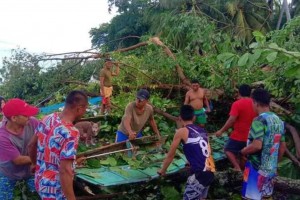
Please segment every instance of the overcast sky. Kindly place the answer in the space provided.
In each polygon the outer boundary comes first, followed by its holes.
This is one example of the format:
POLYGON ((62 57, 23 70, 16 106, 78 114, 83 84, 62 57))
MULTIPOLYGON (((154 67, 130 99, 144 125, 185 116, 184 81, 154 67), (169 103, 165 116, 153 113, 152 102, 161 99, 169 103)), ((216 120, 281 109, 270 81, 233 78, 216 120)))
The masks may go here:
POLYGON ((0 57, 1 61, 0 66, 2 65, 2 57, 10 54, 10 49, 19 47, 28 49, 30 52, 39 53, 43 52, 50 53, 58 53, 74 51, 82 51, 90 48, 91 44, 88 31, 93 27, 97 27, 102 23, 109 22, 114 15, 108 13, 108 7, 107 0, 0 0, 0 57))

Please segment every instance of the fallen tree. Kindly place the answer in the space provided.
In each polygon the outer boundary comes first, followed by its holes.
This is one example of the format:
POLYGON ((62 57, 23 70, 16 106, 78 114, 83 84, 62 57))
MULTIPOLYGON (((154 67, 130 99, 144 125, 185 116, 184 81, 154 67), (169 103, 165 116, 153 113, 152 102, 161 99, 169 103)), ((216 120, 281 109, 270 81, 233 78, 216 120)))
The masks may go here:
MULTIPOLYGON (((220 185, 227 186, 238 186, 238 185, 242 186, 243 177, 243 173, 230 170, 226 171, 219 171, 215 173, 215 181, 217 181, 220 185)), ((282 193, 288 193, 293 194, 300 195, 300 180, 297 180, 278 176, 274 179, 274 186, 275 190, 279 191, 282 193)))

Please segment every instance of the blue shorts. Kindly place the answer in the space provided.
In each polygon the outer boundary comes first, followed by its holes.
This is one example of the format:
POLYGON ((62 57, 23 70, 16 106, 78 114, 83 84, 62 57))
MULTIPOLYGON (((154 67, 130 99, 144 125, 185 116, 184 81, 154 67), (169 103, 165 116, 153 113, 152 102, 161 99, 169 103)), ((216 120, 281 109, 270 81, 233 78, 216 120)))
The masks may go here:
MULTIPOLYGON (((122 132, 118 130, 116 133, 116 138, 115 142, 117 143, 128 140, 130 138, 122 132)), ((138 133, 136 138, 138 138, 142 137, 142 132, 140 132, 138 133)))
POLYGON ((235 154, 237 154, 245 147, 246 147, 247 142, 246 144, 246 142, 239 141, 229 138, 226 144, 225 145, 224 150, 227 151, 231 152, 235 154))
POLYGON ((274 186, 273 183, 273 178, 276 176, 271 176, 267 177, 262 175, 252 166, 250 162, 247 162, 245 168, 243 178, 242 197, 246 199, 259 200, 261 200, 264 196, 264 198, 269 197, 272 195, 274 186))
MULTIPOLYGON (((1 174, 0 175, 0 199, 3 200, 7 200, 14 199, 14 194, 13 194, 15 186, 18 181, 19 180, 14 180, 10 179, 7 177, 1 174)), ((29 179, 26 179, 26 182, 30 192, 35 192, 34 177, 30 177, 29 179)))

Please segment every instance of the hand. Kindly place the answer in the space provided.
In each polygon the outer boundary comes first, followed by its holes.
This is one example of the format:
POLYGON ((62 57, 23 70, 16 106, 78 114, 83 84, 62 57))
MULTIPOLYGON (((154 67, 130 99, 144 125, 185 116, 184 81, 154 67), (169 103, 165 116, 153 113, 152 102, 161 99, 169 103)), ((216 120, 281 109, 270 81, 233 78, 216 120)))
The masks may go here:
POLYGON ((221 136, 223 132, 219 130, 215 133, 216 137, 220 137, 221 136))
POLYGON ((165 176, 166 174, 167 173, 163 170, 161 169, 156 172, 161 176, 165 176))
POLYGON ((76 160, 77 165, 81 165, 86 159, 86 157, 81 157, 77 159, 76 160))
POLYGON ((136 138, 136 134, 137 133, 133 132, 129 134, 129 140, 134 140, 136 138))
POLYGON ((30 171, 33 175, 34 174, 36 169, 36 165, 35 164, 31 164, 30 167, 30 171))
POLYGON ((95 59, 96 58, 100 58, 100 54, 95 54, 91 56, 91 57, 95 59))
POLYGON ((204 111, 207 113, 210 113, 211 112, 210 108, 208 108, 204 111))

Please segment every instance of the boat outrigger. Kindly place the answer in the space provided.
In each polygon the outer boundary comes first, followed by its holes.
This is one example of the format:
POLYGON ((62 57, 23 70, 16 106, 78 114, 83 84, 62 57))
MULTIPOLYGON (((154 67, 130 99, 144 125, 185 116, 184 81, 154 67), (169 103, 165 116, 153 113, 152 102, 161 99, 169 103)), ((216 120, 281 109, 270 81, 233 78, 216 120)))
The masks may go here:
MULTIPOLYGON (((166 141, 166 136, 160 139, 155 136, 146 136, 131 141, 127 141, 119 143, 112 144, 84 152, 79 154, 78 157, 84 156, 88 158, 94 158, 99 160, 105 158, 109 155, 121 153, 123 158, 130 158, 140 163, 140 165, 135 167, 130 165, 102 166, 94 168, 83 167, 76 169, 76 180, 101 187, 109 187, 114 186, 134 183, 147 182, 158 178, 157 170, 161 167, 163 160, 166 156, 166 152, 163 147, 166 141), (146 156, 148 160, 145 160, 146 156)), ((181 152, 177 151, 176 155, 172 163, 167 170, 167 175, 183 172, 189 170, 186 166, 187 161, 185 157, 181 152)), ((216 162, 225 158, 225 156, 219 146, 223 145, 226 138, 220 139, 215 138, 220 144, 216 145, 216 141, 211 145, 213 150, 213 156, 216 162)))

